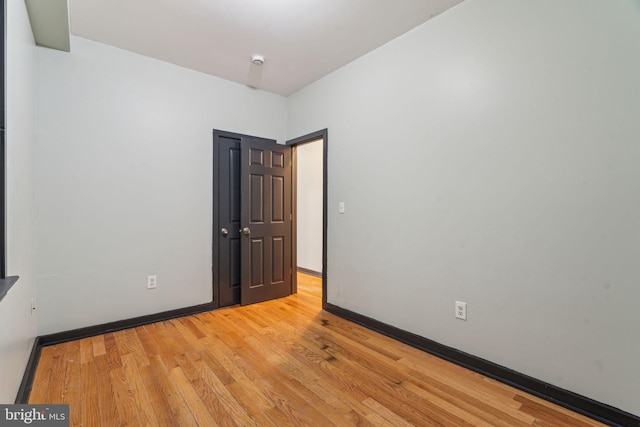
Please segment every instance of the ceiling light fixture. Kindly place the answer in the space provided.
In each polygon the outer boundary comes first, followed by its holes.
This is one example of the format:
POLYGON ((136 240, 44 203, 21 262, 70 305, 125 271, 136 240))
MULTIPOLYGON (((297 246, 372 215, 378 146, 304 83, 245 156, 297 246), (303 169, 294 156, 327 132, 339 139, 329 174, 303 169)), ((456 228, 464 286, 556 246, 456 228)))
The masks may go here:
POLYGON ((253 55, 251 59, 252 63, 255 65, 259 66, 263 65, 265 60, 263 56, 261 55, 253 55))

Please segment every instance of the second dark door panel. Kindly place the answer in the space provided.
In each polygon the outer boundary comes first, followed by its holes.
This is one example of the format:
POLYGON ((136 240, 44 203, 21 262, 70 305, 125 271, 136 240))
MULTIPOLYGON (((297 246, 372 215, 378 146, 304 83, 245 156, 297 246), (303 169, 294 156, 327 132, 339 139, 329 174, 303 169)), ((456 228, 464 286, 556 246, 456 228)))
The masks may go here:
POLYGON ((241 304, 248 304, 289 295, 291 291, 291 210, 291 148, 273 143, 268 143, 258 140, 248 140, 241 143, 241 175, 242 183, 241 214, 243 230, 241 250, 241 304))

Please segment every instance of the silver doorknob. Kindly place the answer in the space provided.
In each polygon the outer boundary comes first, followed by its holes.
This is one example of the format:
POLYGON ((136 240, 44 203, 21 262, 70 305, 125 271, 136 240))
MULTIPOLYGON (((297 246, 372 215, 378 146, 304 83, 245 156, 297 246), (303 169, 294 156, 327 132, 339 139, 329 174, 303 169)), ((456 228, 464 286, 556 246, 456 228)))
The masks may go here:
POLYGON ((229 233, 228 229, 226 228, 222 228, 220 231, 221 235, 224 237, 226 237, 229 233))
POLYGON ((249 227, 245 227, 241 230, 244 235, 249 236, 250 234, 250 229, 249 227))

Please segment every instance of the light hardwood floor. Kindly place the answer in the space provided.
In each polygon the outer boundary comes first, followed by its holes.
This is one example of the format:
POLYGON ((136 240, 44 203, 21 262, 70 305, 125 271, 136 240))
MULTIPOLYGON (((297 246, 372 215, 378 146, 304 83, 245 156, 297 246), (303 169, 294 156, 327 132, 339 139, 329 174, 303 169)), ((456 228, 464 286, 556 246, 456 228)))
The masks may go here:
POLYGON ((597 422, 462 368, 322 311, 320 279, 299 274, 298 294, 286 298, 243 307, 232 307, 47 347, 42 352, 30 397, 30 403, 69 403, 72 426, 288 426, 431 426, 600 426, 597 422))

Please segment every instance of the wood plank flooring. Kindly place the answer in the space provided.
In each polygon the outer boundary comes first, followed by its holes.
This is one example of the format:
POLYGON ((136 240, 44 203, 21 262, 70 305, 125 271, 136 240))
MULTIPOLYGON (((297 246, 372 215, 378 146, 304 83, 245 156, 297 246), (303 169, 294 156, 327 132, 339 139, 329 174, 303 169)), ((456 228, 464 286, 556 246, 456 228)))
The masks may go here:
POLYGON ((43 348, 29 399, 30 403, 69 403, 72 426, 362 426, 601 426, 597 422, 467 370, 322 311, 320 279, 299 274, 298 295, 249 306, 228 308, 43 348))

